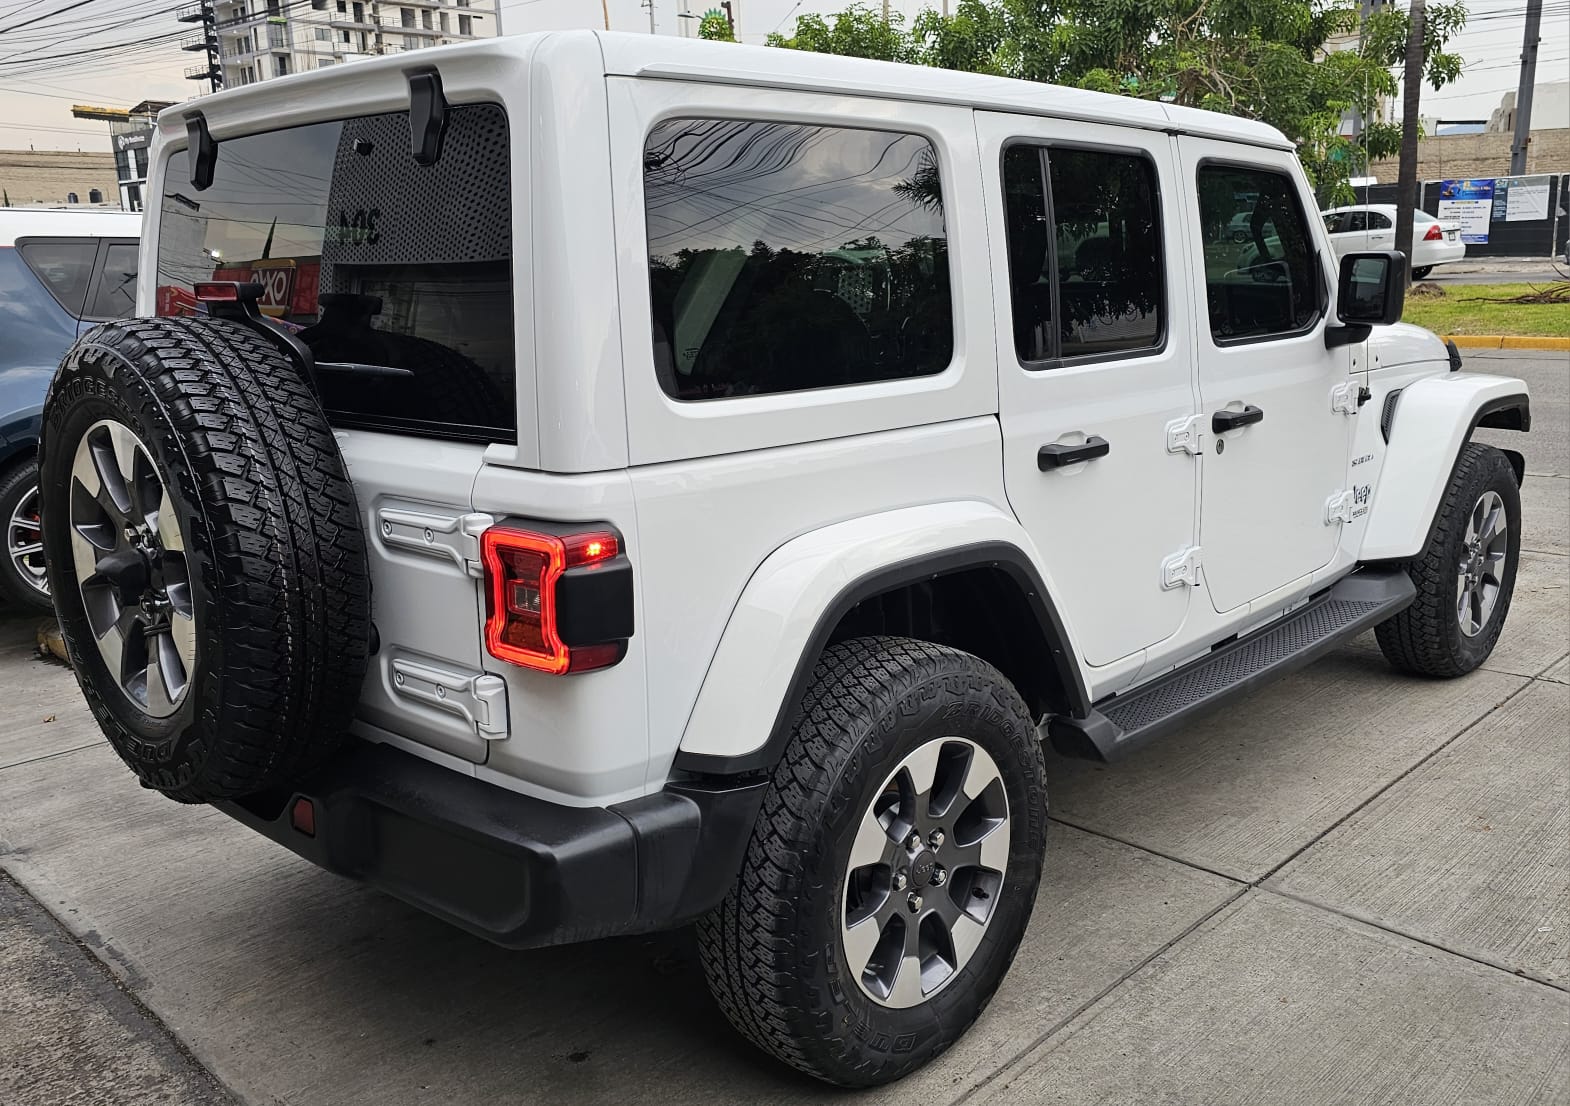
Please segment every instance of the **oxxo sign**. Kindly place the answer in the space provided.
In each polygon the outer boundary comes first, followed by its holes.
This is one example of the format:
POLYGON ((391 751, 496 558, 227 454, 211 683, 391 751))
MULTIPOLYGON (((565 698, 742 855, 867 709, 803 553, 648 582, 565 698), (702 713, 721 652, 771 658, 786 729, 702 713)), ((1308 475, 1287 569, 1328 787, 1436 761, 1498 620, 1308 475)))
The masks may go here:
POLYGON ((263 290, 258 305, 263 312, 270 315, 283 315, 288 313, 292 304, 292 299, 295 270, 293 261, 259 262, 252 264, 251 281, 262 286, 263 290))

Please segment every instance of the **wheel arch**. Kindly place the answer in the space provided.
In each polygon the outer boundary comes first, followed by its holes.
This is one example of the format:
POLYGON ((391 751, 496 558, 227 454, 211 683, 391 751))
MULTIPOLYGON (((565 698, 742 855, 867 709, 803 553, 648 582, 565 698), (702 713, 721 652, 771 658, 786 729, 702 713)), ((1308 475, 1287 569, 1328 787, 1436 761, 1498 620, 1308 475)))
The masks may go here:
MULTIPOLYGON (((1521 379, 1469 373, 1454 373, 1421 379, 1403 388, 1393 414, 1387 448, 1359 553, 1360 562, 1400 561, 1415 556, 1424 548, 1434 525, 1437 509, 1460 456, 1478 426, 1527 432, 1531 425, 1530 398, 1527 386, 1521 379)), ((1524 479, 1524 459, 1518 451, 1504 450, 1519 483, 1524 479)))
POLYGON ((1015 519, 986 504, 952 504, 908 509, 825 528, 786 544, 768 558, 749 582, 727 626, 690 717, 673 766, 692 773, 730 775, 767 770, 777 763, 821 652, 838 641, 867 634, 896 634, 954 646, 988 660, 1006 676, 1036 713, 1086 714, 1090 703, 1067 625, 1052 598, 1029 541, 1015 519), (766 658, 757 646, 770 632, 777 648, 766 658))

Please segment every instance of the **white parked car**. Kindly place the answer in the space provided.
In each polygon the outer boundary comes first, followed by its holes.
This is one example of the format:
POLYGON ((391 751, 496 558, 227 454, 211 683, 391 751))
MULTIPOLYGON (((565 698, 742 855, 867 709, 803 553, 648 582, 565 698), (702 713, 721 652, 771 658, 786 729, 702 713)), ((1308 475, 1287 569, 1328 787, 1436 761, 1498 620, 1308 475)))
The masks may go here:
MULTIPOLYGON (((1395 249, 1395 226, 1397 210, 1395 205, 1361 205, 1330 209, 1322 213, 1330 241, 1338 257, 1355 251, 1395 249)), ((1420 209, 1413 214, 1412 263, 1412 279, 1424 279, 1436 266, 1462 261, 1467 253, 1459 222, 1444 222, 1420 209)))
POLYGON ((1509 609, 1519 550, 1521 457, 1470 440, 1476 425, 1529 429, 1529 398, 1521 380, 1460 372, 1456 351, 1399 318, 1406 273, 1392 251, 1332 255, 1292 142, 1262 123, 1146 101, 931 69, 677 38, 572 31, 516 36, 293 76, 176 105, 158 119, 137 319, 95 328, 68 355, 47 402, 42 448, 45 539, 59 613, 81 686, 115 748, 144 784, 183 802, 209 802, 290 850, 508 946, 533 946, 696 923, 716 1001, 741 1032, 784 1062, 839 1085, 876 1085, 912 1072, 966 1032, 1007 971, 1035 905, 1047 840, 1044 740, 1072 756, 1114 760, 1372 627, 1393 668, 1437 677, 1469 673, 1490 654, 1509 609))

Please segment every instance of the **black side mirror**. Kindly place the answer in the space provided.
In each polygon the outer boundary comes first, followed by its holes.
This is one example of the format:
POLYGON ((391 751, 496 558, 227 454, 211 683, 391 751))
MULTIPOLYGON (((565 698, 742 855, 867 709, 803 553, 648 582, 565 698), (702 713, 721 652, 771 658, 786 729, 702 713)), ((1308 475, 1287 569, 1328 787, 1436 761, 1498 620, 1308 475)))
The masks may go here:
POLYGON ((1338 319, 1349 325, 1389 325, 1399 321, 1403 312, 1407 270, 1406 257, 1398 251, 1350 253, 1341 259, 1337 303, 1338 319))

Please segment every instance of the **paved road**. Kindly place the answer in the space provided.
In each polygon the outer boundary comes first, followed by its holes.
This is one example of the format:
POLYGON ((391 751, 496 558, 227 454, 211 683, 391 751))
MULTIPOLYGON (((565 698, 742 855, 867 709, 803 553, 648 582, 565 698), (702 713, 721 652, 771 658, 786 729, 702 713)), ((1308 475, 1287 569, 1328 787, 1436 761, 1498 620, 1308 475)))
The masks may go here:
MULTIPOLYGON (((1528 375, 1535 391, 1522 566, 1511 619, 1489 666, 1457 682, 1395 677, 1367 639, 1112 768, 1052 758, 1054 819, 1042 898, 1011 975, 979 1025, 938 1063, 897 1087, 856 1097, 858 1102, 1229 1103, 1562 1103, 1570 1100, 1570 762, 1570 356, 1476 353, 1467 366, 1528 375)), ((165 1032, 242 1102, 351 1104, 573 1102, 706 1103, 842 1101, 841 1097, 770 1063, 737 1038, 706 998, 689 932, 528 953, 503 952, 309 866, 208 809, 178 806, 137 788, 98 736, 65 669, 30 657, 27 621, 0 618, 0 865, 98 959, 67 971, 49 957, 76 956, 35 909, 0 921, 0 1035, 24 1056, 61 1021, 18 1019, 16 1011, 49 1005, 97 1019, 114 995, 81 974, 101 970, 136 999, 109 1016, 98 1059, 71 1074, 83 1101, 199 1101, 208 1092, 165 1032), (115 1098, 134 1079, 145 1094, 115 1098)), ((65 1101, 35 1066, 13 1075, 0 1039, 0 1102, 18 1106, 65 1101)))

